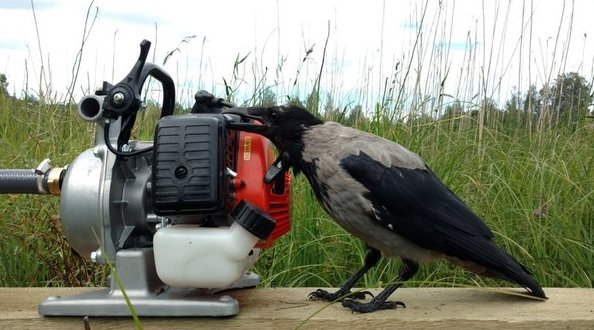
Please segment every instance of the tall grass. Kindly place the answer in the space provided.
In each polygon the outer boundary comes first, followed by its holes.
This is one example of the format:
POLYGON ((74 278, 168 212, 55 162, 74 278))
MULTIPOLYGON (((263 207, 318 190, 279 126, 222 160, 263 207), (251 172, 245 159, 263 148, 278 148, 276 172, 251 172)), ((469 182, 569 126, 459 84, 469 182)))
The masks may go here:
MULTIPOLYGON (((470 28, 462 67, 452 67, 451 32, 454 25, 453 8, 424 2, 409 14, 417 26, 405 41, 406 51, 390 60, 362 62, 359 90, 348 92, 341 89, 340 59, 331 46, 318 59, 309 51, 299 56, 301 63, 288 81, 278 81, 285 69, 281 54, 274 75, 255 57, 251 63, 246 55, 238 55, 229 76, 224 80, 224 96, 239 104, 260 104, 298 100, 328 119, 337 120, 398 142, 421 155, 446 184, 464 200, 494 231, 497 242, 524 263, 544 286, 594 286, 594 160, 594 126, 585 119, 575 126, 554 125, 545 110, 537 116, 513 114, 487 108, 488 101, 506 93, 501 88, 503 77, 514 77, 520 90, 534 83, 522 68, 537 64, 524 60, 523 52, 533 52, 531 2, 522 2, 522 12, 510 10, 510 3, 484 7, 482 24, 470 28), (511 56, 502 49, 505 39, 517 39, 516 46, 511 56), (443 82, 453 79, 453 71, 460 72, 455 90, 447 90, 443 82), (446 116, 445 108, 455 102, 463 105, 463 111, 446 116), (522 20, 522 31, 509 31, 506 26, 511 19, 522 20), (347 118, 356 103, 364 110, 355 118, 347 118), (516 66, 519 72, 509 71, 516 66)), ((0 198, 0 285, 96 285, 105 283, 105 270, 89 263, 72 252, 60 232, 58 200, 52 197, 5 195, 0 198)), ((365 245, 342 230, 320 209, 304 177, 295 177, 292 188, 292 208, 293 228, 270 249, 264 251, 254 268, 262 277, 262 286, 337 286, 363 263, 365 245)), ((40 160, 49 156, 57 165, 67 164, 80 152, 92 146, 92 127, 77 118, 73 104, 54 100, 15 99, 0 94, 0 168, 35 167, 40 160)), ((424 267, 409 285, 439 286, 492 285, 493 281, 480 279, 442 261, 424 267)), ((552 57, 538 63, 539 69, 547 73, 542 83, 550 83, 570 50, 562 35, 570 35, 572 15, 560 21, 552 57)), ((399 262, 384 260, 365 276, 363 286, 372 287, 393 281, 398 272, 399 262)), ((134 138, 149 139, 157 117, 155 109, 140 114, 134 138)), ((184 82, 180 95, 193 95, 184 82)), ((52 95, 51 91, 40 91, 37 96, 52 95)))
MULTIPOLYGON (((0 195, 0 225, 3 229, 0 233, 0 286, 37 285, 90 285, 101 282, 104 278, 103 272, 95 267, 88 261, 77 256, 61 233, 61 224, 59 216, 59 198, 39 195, 0 195)), ((30 100, 20 100, 0 95, 0 155, 0 168, 35 168, 39 161, 49 157, 56 166, 62 166, 72 161, 76 155, 90 146, 92 128, 74 117, 73 106, 45 104, 30 100)))
MULTIPOLYGON (((493 229, 498 243, 513 254, 534 272, 540 282, 546 286, 593 286, 594 254, 594 220, 591 215, 594 206, 591 146, 594 139, 591 129, 585 128, 572 133, 555 131, 541 132, 540 142, 533 142, 526 136, 511 135, 486 128, 481 152, 477 151, 474 133, 477 122, 464 131, 451 132, 447 121, 438 121, 414 129, 410 135, 405 127, 391 132, 391 138, 395 138, 419 152, 446 184, 463 199, 493 229)), ((294 227, 290 234, 262 256, 263 260, 261 268, 270 274, 270 285, 285 282, 302 285, 337 285, 361 265, 365 249, 362 244, 340 230, 323 214, 302 178, 297 178, 292 199, 300 202, 294 204, 294 227), (294 274, 292 265, 302 264, 303 260, 309 261, 294 274)), ((422 268, 415 280, 418 285, 468 285, 485 281, 442 262, 422 268)), ((384 262, 367 276, 365 285, 370 286, 393 281, 400 265, 396 262, 384 262)))

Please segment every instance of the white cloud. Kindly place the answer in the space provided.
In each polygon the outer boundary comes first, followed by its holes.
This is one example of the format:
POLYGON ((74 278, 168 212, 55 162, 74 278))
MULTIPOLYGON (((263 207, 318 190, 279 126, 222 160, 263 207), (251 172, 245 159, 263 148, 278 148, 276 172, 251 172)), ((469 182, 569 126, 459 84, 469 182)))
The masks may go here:
MULTIPOLYGON (((408 70, 408 79, 422 79, 419 87, 429 94, 438 95, 439 82, 432 81, 427 77, 447 77, 443 92, 469 98, 480 82, 486 82, 492 97, 505 98, 513 85, 526 89, 530 83, 539 85, 550 76, 565 71, 579 71, 591 80, 594 49, 584 34, 594 37, 590 16, 594 7, 588 0, 576 0, 573 14, 571 1, 534 0, 533 17, 530 12, 531 1, 378 1, 286 1, 183 1, 97 0, 92 5, 99 8, 99 15, 85 47, 79 82, 84 88, 98 86, 103 79, 116 82, 130 69, 138 54, 138 45, 142 39, 152 40, 155 63, 162 63, 167 53, 179 46, 181 50, 171 56, 165 68, 179 85, 182 97, 189 98, 198 87, 212 89, 221 95, 223 79, 232 80, 235 59, 250 54, 237 73, 245 81, 244 88, 254 88, 267 70, 267 84, 276 84, 279 95, 304 92, 311 87, 321 64, 328 23, 330 21, 330 37, 325 60, 326 70, 321 78, 325 89, 335 94, 335 101, 342 98, 371 100, 388 81, 403 79, 408 70), (426 3, 429 9, 425 12, 419 42, 415 43, 426 3), (189 43, 179 44, 186 36, 195 36, 189 43), (485 79, 476 78, 482 72, 489 73, 485 79), (301 63, 309 48, 314 51, 301 63), (299 83, 293 86, 299 68, 299 83), (562 51, 569 41, 570 51, 562 51), (570 17, 573 23, 570 36, 570 17), (282 68, 280 77, 275 71, 282 68)), ((53 89, 62 96, 72 77, 71 69, 81 42, 86 12, 90 2, 58 0, 35 2, 42 54, 46 70, 51 69, 53 89)), ((38 86, 41 66, 35 26, 31 9, 20 1, 3 1, 0 7, 0 69, 7 74, 10 83, 19 93, 28 77, 29 86, 38 86)))

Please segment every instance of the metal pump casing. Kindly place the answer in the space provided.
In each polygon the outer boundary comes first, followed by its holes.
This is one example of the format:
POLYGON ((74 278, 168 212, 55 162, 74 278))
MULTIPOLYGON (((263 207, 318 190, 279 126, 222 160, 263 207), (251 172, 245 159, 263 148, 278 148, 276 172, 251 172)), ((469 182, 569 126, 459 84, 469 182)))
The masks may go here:
MULTIPOLYGON (((149 244, 148 238, 138 234, 152 235, 158 219, 151 211, 150 204, 146 202, 148 196, 146 188, 151 176, 150 158, 143 154, 131 157, 126 162, 116 161, 117 157, 110 152, 99 138, 96 146, 81 153, 69 166, 63 181, 60 202, 60 211, 64 234, 71 245, 81 256, 88 256, 92 254, 102 262, 102 253, 106 253, 109 260, 115 260, 115 254, 120 249, 134 245, 139 246, 149 244), (130 242, 131 235, 134 230, 136 242, 130 242)), ((144 143, 134 143, 139 147, 144 143)))

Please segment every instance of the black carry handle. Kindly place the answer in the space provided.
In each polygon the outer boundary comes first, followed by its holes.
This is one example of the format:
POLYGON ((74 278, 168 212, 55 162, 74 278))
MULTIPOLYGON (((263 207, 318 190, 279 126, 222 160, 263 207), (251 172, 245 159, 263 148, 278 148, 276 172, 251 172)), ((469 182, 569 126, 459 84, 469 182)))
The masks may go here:
POLYGON ((174 83, 170 75, 158 66, 152 63, 146 63, 143 69, 141 74, 142 84, 144 84, 144 80, 149 76, 153 77, 155 79, 161 83, 163 90, 163 96, 161 112, 161 118, 166 116, 173 115, 175 107, 175 88, 174 83))

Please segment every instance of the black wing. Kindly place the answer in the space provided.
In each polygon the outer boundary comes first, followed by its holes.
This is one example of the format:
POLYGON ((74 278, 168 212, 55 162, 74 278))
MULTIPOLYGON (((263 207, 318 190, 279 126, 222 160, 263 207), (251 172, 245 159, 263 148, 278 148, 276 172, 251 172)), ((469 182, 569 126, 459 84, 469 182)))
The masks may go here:
POLYGON ((379 223, 423 248, 436 251, 466 261, 470 261, 488 268, 488 275, 504 278, 530 288, 534 295, 545 297, 540 286, 531 278, 529 271, 506 252, 496 246, 492 240, 493 234, 482 220, 475 214, 427 168, 410 169, 395 166, 387 167, 373 159, 363 152, 358 155, 352 155, 341 160, 340 165, 356 180, 365 186, 369 192, 367 198, 371 201, 374 208, 373 218, 379 223))
POLYGON ((356 180, 365 186, 369 191, 368 198, 374 202, 377 215, 384 215, 378 221, 390 224, 393 230, 422 247, 452 255, 454 245, 466 245, 465 240, 477 238, 491 239, 493 234, 480 218, 476 215, 427 168, 410 169, 393 166, 388 168, 373 159, 363 152, 358 155, 352 155, 345 158, 341 161, 341 166, 356 180), (458 237, 464 240, 460 242, 451 242, 451 237, 458 237))

